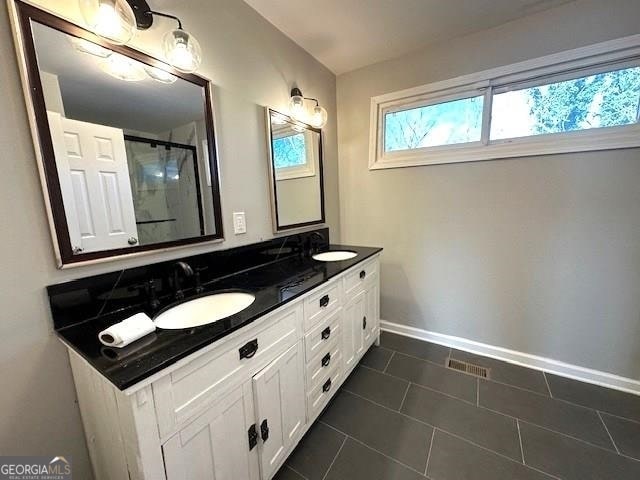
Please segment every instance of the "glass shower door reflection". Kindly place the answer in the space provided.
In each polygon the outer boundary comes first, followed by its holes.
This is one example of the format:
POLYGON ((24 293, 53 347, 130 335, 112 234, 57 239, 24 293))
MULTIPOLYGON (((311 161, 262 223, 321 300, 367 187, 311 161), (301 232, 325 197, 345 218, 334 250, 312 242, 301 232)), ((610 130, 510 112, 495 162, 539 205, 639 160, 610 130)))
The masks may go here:
POLYGON ((163 241, 173 241, 205 235, 201 201, 200 181, 196 147, 169 142, 125 135, 125 140, 139 241, 141 245, 163 241))

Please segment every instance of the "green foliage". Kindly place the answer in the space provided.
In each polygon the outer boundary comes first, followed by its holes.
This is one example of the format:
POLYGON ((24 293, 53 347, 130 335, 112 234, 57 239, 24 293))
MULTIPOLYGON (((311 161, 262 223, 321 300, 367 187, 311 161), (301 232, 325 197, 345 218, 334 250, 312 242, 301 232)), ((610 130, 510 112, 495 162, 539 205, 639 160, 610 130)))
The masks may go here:
POLYGON ((305 138, 303 133, 296 134, 290 135, 283 137, 273 139, 273 150, 275 169, 304 165, 306 161, 305 138))
POLYGON ((531 108, 531 114, 535 119, 535 134, 566 132, 591 128, 625 125, 637 123, 640 92, 640 68, 630 68, 532 88, 526 90, 531 108))

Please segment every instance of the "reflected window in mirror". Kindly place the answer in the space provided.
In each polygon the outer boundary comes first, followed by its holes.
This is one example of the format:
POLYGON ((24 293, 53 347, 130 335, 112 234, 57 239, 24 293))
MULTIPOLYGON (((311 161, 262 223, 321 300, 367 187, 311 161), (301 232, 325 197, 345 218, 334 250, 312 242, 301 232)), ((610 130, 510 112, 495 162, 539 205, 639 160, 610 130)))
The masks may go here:
POLYGON ((274 231, 286 230, 324 223, 324 209, 322 163, 321 131, 273 110, 267 109, 267 116, 270 156, 271 188, 273 208, 274 231))
POLYGON ((83 29, 29 5, 17 2, 24 47, 24 59, 33 93, 32 100, 54 231, 61 265, 150 250, 178 246, 223 238, 210 83, 195 74, 184 74, 130 47, 111 45, 83 29))

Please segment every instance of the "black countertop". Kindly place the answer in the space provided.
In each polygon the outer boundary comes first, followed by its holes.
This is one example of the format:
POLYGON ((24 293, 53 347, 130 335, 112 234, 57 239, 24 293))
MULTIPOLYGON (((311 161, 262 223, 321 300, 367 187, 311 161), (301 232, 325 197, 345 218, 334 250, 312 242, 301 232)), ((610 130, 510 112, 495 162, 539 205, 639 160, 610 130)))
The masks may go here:
MULTIPOLYGON (((232 316, 211 324, 183 330, 158 330, 122 349, 105 347, 98 341, 98 332, 140 311, 151 315, 146 306, 113 312, 58 329, 57 333, 67 345, 78 353, 119 389, 124 390, 204 347, 224 337, 315 288, 352 267, 380 252, 381 248, 335 245, 331 245, 328 250, 350 250, 356 252, 357 256, 348 260, 332 262, 320 262, 308 257, 294 256, 205 283, 205 291, 200 296, 225 291, 241 290, 255 294, 255 301, 246 309, 232 316)), ((184 301, 197 297, 192 295, 184 301)))

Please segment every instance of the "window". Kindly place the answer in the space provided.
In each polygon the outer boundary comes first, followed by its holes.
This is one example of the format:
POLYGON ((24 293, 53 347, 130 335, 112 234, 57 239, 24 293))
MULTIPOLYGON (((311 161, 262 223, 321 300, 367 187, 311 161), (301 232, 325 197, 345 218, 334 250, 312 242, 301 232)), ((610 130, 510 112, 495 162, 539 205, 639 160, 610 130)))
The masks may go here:
POLYGON ((525 156, 640 146, 640 39, 639 35, 429 85, 372 98, 370 158, 370 168, 375 169, 525 156))
POLYGON ((386 152, 464 143, 479 142, 481 138, 483 99, 482 95, 474 97, 462 99, 391 112, 385 114, 385 129, 384 148, 386 152))
POLYGON ((315 157, 314 151, 317 151, 318 145, 309 131, 301 132, 292 132, 291 128, 285 127, 272 131, 272 151, 276 180, 288 180, 297 178, 314 176, 316 171, 316 165, 317 161, 315 157))
POLYGON ((491 130, 490 139, 500 139, 576 131, 589 129, 629 125, 638 123, 640 92, 640 67, 636 67, 580 77, 575 79, 506 92, 493 95, 491 130))
POLYGON ((276 169, 280 169, 290 167, 297 167, 306 164, 306 158, 305 139, 303 133, 300 133, 273 139, 273 144, 274 164, 276 169))

